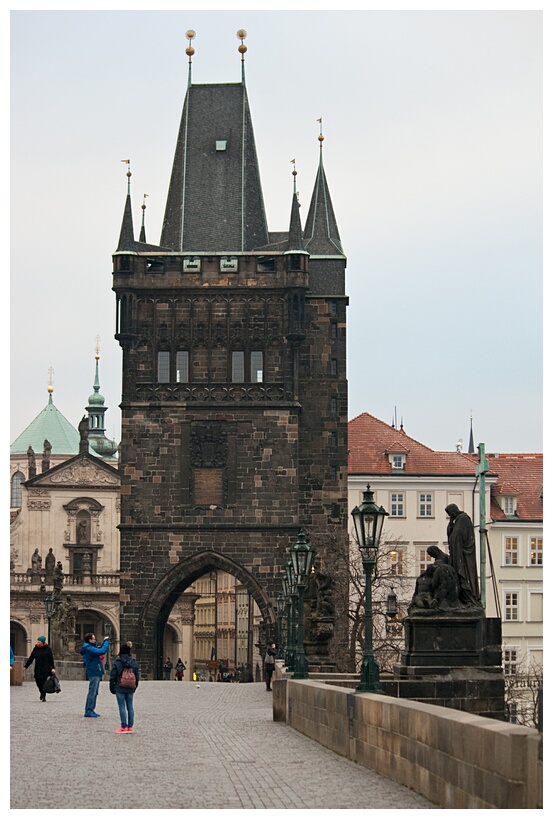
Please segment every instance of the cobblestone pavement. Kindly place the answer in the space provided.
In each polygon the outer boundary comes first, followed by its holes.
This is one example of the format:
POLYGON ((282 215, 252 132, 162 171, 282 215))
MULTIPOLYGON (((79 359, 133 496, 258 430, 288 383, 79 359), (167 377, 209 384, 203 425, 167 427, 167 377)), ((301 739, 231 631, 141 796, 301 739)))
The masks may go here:
POLYGON ((434 807, 421 796, 326 749, 282 723, 272 721, 272 695, 265 691, 264 683, 243 684, 143 681, 135 693, 135 725, 133 734, 114 734, 119 725, 117 704, 105 680, 101 683, 97 706, 100 719, 83 718, 88 683, 62 680, 62 691, 41 703, 34 682, 11 688, 11 809, 143 808, 248 809, 426 809, 434 807))

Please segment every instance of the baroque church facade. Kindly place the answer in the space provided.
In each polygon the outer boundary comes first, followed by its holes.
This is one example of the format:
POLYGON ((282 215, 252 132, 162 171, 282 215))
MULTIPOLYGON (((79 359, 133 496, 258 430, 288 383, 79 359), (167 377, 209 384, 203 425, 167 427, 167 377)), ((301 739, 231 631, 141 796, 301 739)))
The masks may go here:
POLYGON ((241 82, 203 85, 190 82, 193 49, 189 46, 189 74, 159 245, 147 243, 144 226, 135 240, 129 183, 119 243, 113 258, 113 284, 117 305, 116 336, 123 350, 121 473, 121 632, 133 641, 145 675, 159 677, 165 626, 176 601, 200 577, 215 570, 230 573, 249 594, 261 613, 264 639, 277 627, 276 601, 290 550, 304 528, 313 542, 330 525, 347 532, 347 416, 345 259, 323 164, 323 138, 319 136, 320 160, 306 222, 302 229, 294 175, 288 231, 276 233, 268 231, 244 72, 245 45, 241 39, 242 73, 241 82))

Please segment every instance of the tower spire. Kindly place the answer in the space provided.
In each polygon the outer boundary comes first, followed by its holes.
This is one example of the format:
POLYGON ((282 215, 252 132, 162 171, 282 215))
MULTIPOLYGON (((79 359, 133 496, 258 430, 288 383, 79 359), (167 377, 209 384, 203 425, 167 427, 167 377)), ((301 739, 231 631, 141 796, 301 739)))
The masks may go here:
POLYGON ((188 86, 192 85, 191 84, 192 58, 196 50, 193 48, 191 42, 195 38, 196 34, 194 30, 191 29, 186 32, 186 36, 189 42, 189 44, 185 51, 188 57, 188 61, 189 65, 188 70, 188 86))
POLYGON ((469 454, 473 454, 475 453, 473 433, 473 429, 472 422, 473 418, 472 414, 472 410, 471 409, 470 422, 470 432, 469 439, 468 452, 469 454))
POLYGON ((124 159, 120 161, 127 165, 127 193, 118 246, 116 251, 132 250, 134 247, 134 234, 130 190, 130 181, 132 174, 130 168, 130 159, 124 159))
POLYGON ((289 228, 287 252, 299 252, 306 253, 303 241, 303 236, 299 211, 300 206, 296 189, 296 181, 297 173, 295 163, 295 159, 291 160, 294 166, 292 171, 293 179, 293 193, 289 228))
POLYGON ((312 255, 333 257, 344 256, 342 246, 323 165, 323 156, 322 152, 324 137, 322 130, 322 117, 317 120, 320 126, 318 138, 320 148, 319 165, 304 232, 306 250, 312 255))
POLYGON ((143 196, 143 203, 141 207, 142 209, 142 220, 140 233, 139 237, 139 241, 146 244, 145 221, 146 199, 149 195, 145 193, 143 196))
POLYGON ((239 29, 236 36, 240 39, 241 43, 238 47, 238 50, 241 55, 241 74, 242 84, 245 84, 245 54, 247 51, 247 46, 244 45, 244 40, 247 35, 247 31, 243 29, 239 29))

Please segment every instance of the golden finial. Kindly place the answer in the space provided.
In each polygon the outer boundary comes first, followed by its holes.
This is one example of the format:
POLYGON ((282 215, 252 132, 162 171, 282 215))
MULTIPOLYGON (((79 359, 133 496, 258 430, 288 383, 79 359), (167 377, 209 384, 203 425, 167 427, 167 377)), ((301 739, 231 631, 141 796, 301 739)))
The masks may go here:
POLYGON ((190 62, 192 61, 192 57, 196 50, 192 47, 191 42, 195 37, 197 33, 191 29, 186 32, 186 35, 185 35, 189 42, 189 44, 185 51, 188 57, 190 62))
POLYGON ((322 131, 322 117, 318 119, 317 120, 317 121, 320 125, 320 132, 318 138, 318 139, 320 143, 320 147, 322 148, 322 144, 324 140, 324 137, 322 131))
POLYGON ((294 166, 292 174, 294 177, 298 175, 297 174, 295 163, 296 161, 297 160, 293 159, 290 161, 294 166))
POLYGON ((130 159, 123 159, 120 161, 126 164, 127 164, 128 168, 127 173, 127 177, 131 177, 130 163, 130 159))
POLYGON ((142 207, 143 211, 146 209, 146 205, 145 200, 149 195, 145 193, 143 195, 143 203, 141 207, 142 207))
POLYGON ((51 366, 48 370, 48 381, 49 381, 47 390, 49 394, 53 393, 53 378, 54 370, 51 366))
POLYGON ((97 334, 96 338, 95 357, 96 360, 99 360, 100 356, 99 354, 100 352, 100 338, 97 334))
POLYGON ((236 36, 241 40, 241 44, 238 48, 239 53, 241 53, 242 57, 242 61, 244 61, 244 56, 247 50, 247 46, 245 46, 243 42, 247 35, 247 31, 243 29, 238 29, 236 36))

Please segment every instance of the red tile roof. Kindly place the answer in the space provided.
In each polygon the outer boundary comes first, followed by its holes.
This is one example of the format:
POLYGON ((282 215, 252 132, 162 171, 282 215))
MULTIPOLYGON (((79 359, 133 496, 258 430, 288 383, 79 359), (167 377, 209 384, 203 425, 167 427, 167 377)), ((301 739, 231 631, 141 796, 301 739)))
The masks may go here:
POLYGON ((516 453, 514 454, 487 454, 491 472, 498 474, 498 480, 492 487, 492 493, 491 514, 492 520, 513 519, 505 515, 497 500, 497 495, 516 495, 516 518, 528 521, 543 521, 543 453, 516 453))
MULTIPOLYGON (((404 470, 400 473, 407 475, 433 475, 437 476, 454 475, 465 475, 475 477, 475 463, 472 457, 464 453, 450 452, 436 452, 408 436, 403 430, 399 430, 381 421, 368 413, 363 413, 350 421, 348 425, 348 471, 349 475, 362 474, 392 474, 392 469, 387 453, 406 453, 404 470)), ((394 474, 400 471, 394 469, 394 474)))
MULTIPOLYGON (((367 413, 363 413, 350 421, 348 425, 348 475, 383 475, 392 474, 446 476, 468 475, 475 478, 478 456, 454 452, 436 452, 410 437, 402 430, 398 430, 367 413), (387 453, 406 453, 404 470, 392 470, 387 453)), ((524 454, 487 454, 491 476, 498 476, 492 487, 491 514, 493 520, 507 519, 497 500, 497 496, 502 494, 517 495, 517 518, 523 521, 543 521, 543 457, 542 453, 524 454)))

